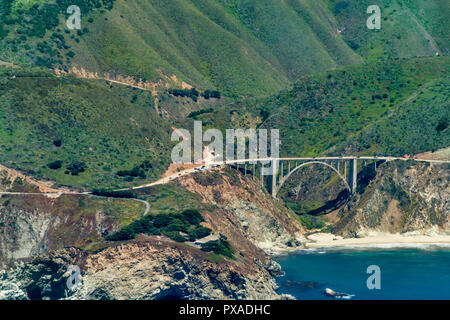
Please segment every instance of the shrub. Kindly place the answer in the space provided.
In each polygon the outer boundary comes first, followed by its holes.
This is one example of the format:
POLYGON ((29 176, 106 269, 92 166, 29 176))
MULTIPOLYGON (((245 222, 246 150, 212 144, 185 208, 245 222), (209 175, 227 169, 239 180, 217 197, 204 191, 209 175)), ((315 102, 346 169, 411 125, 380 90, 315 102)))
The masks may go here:
POLYGON ((221 97, 221 95, 219 91, 213 90, 206 90, 202 95, 205 99, 214 98, 220 99, 221 97))
POLYGON ((92 193, 93 195, 106 197, 119 198, 137 198, 136 194, 130 191, 110 191, 103 189, 94 189, 92 193))
POLYGON ((207 252, 213 252, 216 254, 222 255, 229 258, 233 258, 233 255, 235 251, 231 246, 227 240, 225 236, 221 235, 220 236, 219 240, 215 240, 206 242, 207 243, 202 244, 201 250, 207 252))
POLYGON ((185 237, 184 237, 177 232, 175 231, 164 231, 163 234, 169 238, 177 242, 182 242, 186 241, 185 237))
POLYGON ((210 235, 211 231, 212 230, 206 227, 200 226, 196 228, 189 230, 188 233, 190 240, 190 241, 194 241, 197 239, 201 239, 209 235, 210 235))
POLYGON ((153 167, 149 160, 146 160, 139 166, 145 170, 151 169, 153 167))
POLYGON ((304 214, 299 216, 299 219, 303 226, 309 230, 314 229, 320 229, 324 227, 325 225, 325 223, 319 218, 315 216, 306 214, 304 214))
POLYGON ((148 161, 150 160, 145 160, 140 165, 136 166, 130 170, 121 170, 116 173, 118 176, 125 177, 127 176, 132 177, 140 177, 141 179, 145 179, 146 175, 145 171, 147 171, 152 168, 152 164, 148 161))
POLYGON ((135 236, 134 231, 129 228, 125 228, 121 230, 112 235, 106 237, 106 240, 113 241, 117 241, 130 240, 134 238, 135 236))
POLYGON ((199 92, 194 88, 190 88, 192 89, 170 89, 169 88, 168 93, 177 97, 188 97, 196 101, 199 95, 199 92))
POLYGON ((61 139, 56 139, 58 140, 54 140, 53 143, 56 147, 61 147, 62 143, 61 139))
POLYGON ((53 170, 56 170, 61 168, 62 166, 62 162, 59 160, 55 160, 57 161, 54 161, 48 164, 48 167, 53 170))
POLYGON ((440 132, 445 130, 446 128, 447 130, 448 124, 448 119, 444 118, 440 119, 438 124, 436 128, 436 131, 440 132))
POLYGON ((204 221, 203 217, 202 216, 199 212, 199 211, 194 209, 191 209, 183 211, 182 215, 186 218, 188 222, 194 225, 198 225, 199 223, 204 221))
POLYGON ((72 175, 77 175, 85 171, 86 167, 85 163, 76 161, 70 165, 65 169, 69 170, 72 175))
MULTIPOLYGON (((211 231, 209 228, 202 227, 199 223, 204 220, 203 219, 197 210, 187 210, 177 214, 168 214, 148 215, 138 220, 123 228, 116 234, 108 237, 105 239, 113 241, 133 239, 137 234, 142 234, 157 235, 162 234, 177 242, 183 242, 187 239, 179 233, 182 232, 187 233, 191 242, 209 235, 211 231)), ((101 190, 101 194, 105 194, 105 192, 101 190)))
POLYGON ((200 115, 202 114, 209 113, 213 112, 213 108, 208 108, 206 109, 201 110, 197 111, 196 111, 189 113, 188 118, 195 118, 200 115))

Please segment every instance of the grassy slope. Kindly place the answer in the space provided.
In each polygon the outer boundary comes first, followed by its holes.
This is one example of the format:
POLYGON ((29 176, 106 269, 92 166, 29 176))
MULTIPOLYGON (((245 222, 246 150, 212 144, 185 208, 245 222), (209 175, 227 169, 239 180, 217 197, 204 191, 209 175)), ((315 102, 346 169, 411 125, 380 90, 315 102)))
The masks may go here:
MULTIPOLYGON (((230 109, 239 115, 237 122, 243 119, 252 119, 258 126, 266 128, 276 128, 280 129, 281 145, 281 153, 285 155, 317 156, 323 154, 340 154, 344 152, 343 148, 334 148, 339 144, 345 145, 367 127, 384 118, 386 129, 392 125, 388 117, 395 110, 397 114, 408 102, 412 102, 422 89, 448 74, 450 67, 450 59, 446 57, 434 57, 376 63, 347 67, 305 78, 295 83, 294 88, 264 100, 249 100, 238 103, 230 109)), ((427 104, 434 100, 434 117, 430 119, 429 126, 435 128, 448 110, 445 86, 441 84, 432 91, 427 91, 423 99, 416 99, 417 108, 427 109, 427 104)), ((435 130, 414 137, 421 141, 415 151, 419 152, 436 147, 444 147, 448 145, 448 137, 437 139, 433 144, 428 141, 435 137, 435 130)), ((402 147, 409 132, 399 129, 391 139, 396 146, 388 150, 400 155, 412 149, 406 144, 402 147)), ((396 120, 406 127, 421 124, 417 116, 397 116, 396 120)), ((363 147, 351 152, 372 153, 382 150, 368 143, 363 147)), ((385 131, 383 137, 391 131, 385 131)), ((214 118, 221 119, 220 115, 214 118)))
POLYGON ((231 9, 234 14, 251 32, 257 38, 276 56, 283 70, 293 80, 300 76, 335 67, 339 65, 361 62, 360 58, 350 50, 336 34, 335 23, 333 16, 320 1, 315 2, 300 0, 283 1, 283 2, 267 0, 255 1, 229 0, 218 0, 231 9))
MULTIPOLYGON (((82 21, 83 32, 67 31, 62 13, 54 24, 49 24, 47 34, 36 36, 32 22, 28 22, 20 11, 3 4, 0 11, 8 23, 3 27, 10 31, 0 52, 1 59, 19 63, 39 63, 46 66, 61 67, 80 66, 91 71, 115 73, 156 81, 162 78, 161 73, 179 78, 204 89, 216 87, 230 95, 274 93, 287 85, 289 81, 299 76, 345 64, 356 63, 362 61, 336 34, 333 17, 322 3, 314 4, 304 1, 291 1, 284 3, 266 0, 252 2, 249 9, 246 2, 238 1, 234 7, 228 1, 208 0, 177 0, 171 1, 115 0, 113 10, 96 9, 94 5, 85 6, 82 21), (244 17, 240 14, 240 6, 253 13, 244 17), (62 43, 49 37, 54 33, 64 39, 62 43), (39 49, 37 44, 44 41, 50 48, 39 49), (69 57, 69 52, 75 52, 75 57, 69 57)), ((33 21, 46 14, 33 8, 33 13, 25 11, 25 15, 33 21)), ((53 10, 63 12, 65 0, 58 0, 60 7, 52 7, 46 21, 55 15, 53 10)), ((72 4, 81 4, 80 0, 74 0, 72 4)))
POLYGON ((449 3, 445 0, 383 0, 375 2, 368 0, 349 1, 337 0, 328 0, 328 7, 334 12, 344 39, 361 55, 371 61, 378 59, 393 58, 397 57, 404 58, 419 56, 432 56, 438 51, 442 54, 449 54, 450 42, 448 37, 449 23, 449 3), (365 27, 367 19, 371 15, 366 13, 367 6, 375 4, 379 5, 381 10, 381 30, 370 30, 365 27))
POLYGON ((216 88, 229 95, 256 95, 274 93, 299 77, 341 66, 363 62, 361 56, 370 59, 435 55, 436 50, 448 55, 448 4, 443 0, 383 0, 380 4, 382 8, 382 30, 370 31, 365 26, 367 5, 372 4, 369 0, 355 1, 322 0, 318 1, 296 0, 281 1, 269 0, 248 1, 240 0, 176 0, 170 1, 114 0, 112 10, 109 1, 102 1, 99 9, 95 0, 57 0, 58 5, 44 4, 51 2, 6 0, 0 6, 1 19, 7 23, 1 27, 9 32, 9 36, 0 31, 0 39, 5 36, 0 51, 0 59, 23 64, 30 63, 56 67, 78 66, 92 71, 129 76, 155 81, 174 75, 178 78, 203 89, 216 88), (82 32, 68 31, 65 25, 65 9, 69 3, 82 6, 82 32), (39 9, 33 8, 30 3, 41 3, 39 9), (43 24, 49 30, 42 35, 43 24), (42 46, 44 40, 49 47, 42 46), (340 35, 338 29, 345 29, 340 35), (30 4, 18 6, 22 2, 30 4))
POLYGON ((269 98, 259 99, 248 98, 217 107, 213 112, 203 114, 197 117, 208 128, 220 128, 224 133, 227 128, 249 127, 276 128, 280 130, 281 142, 281 154, 288 156, 315 156, 327 154, 379 154, 402 155, 406 153, 417 153, 448 146, 450 139, 448 130, 441 129, 448 123, 448 102, 447 75, 450 69, 450 59, 446 57, 431 57, 366 64, 347 67, 303 78, 294 84, 293 89, 282 92, 269 98), (427 119, 425 126, 420 119, 427 119), (436 129, 441 122, 440 132, 436 129))
POLYGON ((130 169, 146 160, 150 161, 154 167, 147 173, 147 179, 155 179, 168 165, 171 146, 170 137, 170 125, 160 118, 148 102, 153 100, 150 93, 126 88, 111 89, 104 83, 76 79, 69 77, 58 78, 48 72, 4 69, 0 71, 0 130, 1 144, 0 163, 12 167, 28 170, 35 175, 53 178, 59 183, 75 186, 92 187, 126 185, 131 184, 114 175, 117 170, 130 169), (84 162, 88 169, 77 176, 65 174, 65 168, 75 161, 84 162), (47 167, 48 163, 61 159, 63 168, 53 171, 47 167), (62 139, 62 147, 56 147, 52 142, 62 139))
POLYGON ((450 77, 431 81, 421 90, 415 95, 397 108, 393 112, 367 127, 360 133, 339 147, 341 150, 346 148, 348 152, 353 151, 367 153, 390 154, 402 155, 403 154, 415 154, 426 151, 434 151, 440 148, 448 147, 450 143, 450 129, 448 128, 450 120, 450 103, 448 100, 450 93, 450 77))
MULTIPOLYGON (((378 42, 384 44, 376 47, 394 55, 402 55, 395 48, 407 43, 404 36, 389 44, 383 42, 389 31, 389 17, 382 32, 372 34, 351 27, 362 24, 345 16, 364 7, 352 2, 350 6, 336 10, 336 1, 319 1, 291 0, 280 3, 272 1, 208 0, 172 1, 168 5, 165 1, 117 0, 112 10, 87 7, 82 24, 91 30, 80 35, 56 29, 56 33, 64 36, 66 46, 48 41, 58 65, 82 65, 91 70, 116 73, 155 80, 161 77, 160 71, 177 76, 205 88, 217 86, 231 94, 258 94, 277 90, 296 76, 359 61, 359 57, 349 49, 334 30, 344 21, 352 24, 344 35, 345 39, 355 31, 355 37, 361 41, 358 53, 372 60, 379 56, 369 48, 378 42), (75 51, 73 59, 63 55, 69 51, 75 51), (330 13, 336 13, 338 23, 330 13)), ((1 120, 2 154, 0 160, 7 165, 32 171, 37 175, 48 176, 63 184, 92 187, 129 184, 115 176, 115 170, 129 169, 147 159, 147 148, 156 170, 148 178, 156 177, 167 163, 169 123, 161 122, 153 112, 151 94, 114 85, 112 90, 100 82, 79 81, 69 78, 55 80, 45 74, 44 78, 2 77, 1 120), (87 162, 88 171, 78 176, 65 175, 63 169, 54 171, 45 166, 53 160, 62 160, 64 167, 74 161, 87 162), (58 138, 63 138, 63 146, 57 149, 51 143, 58 138), (133 96, 139 96, 137 102, 129 103, 133 96)), ((395 110, 403 101, 418 91, 421 85, 440 77, 448 71, 448 58, 364 64, 335 70, 300 80, 293 89, 263 101, 249 99, 200 116, 209 126, 223 128, 261 125, 262 109, 270 115, 262 126, 281 130, 284 154, 316 155, 334 151, 334 147, 395 110), (372 99, 373 94, 382 97, 372 99)), ((436 0, 423 11, 417 11, 417 3, 411 0, 404 4, 412 12, 417 12, 417 20, 425 25, 441 47, 446 43, 445 36, 428 17, 434 17, 441 2, 436 0)), ((36 39, 29 37, 23 42, 18 41, 8 44, 17 48, 18 61, 46 54, 37 52, 30 56, 21 55, 26 45, 32 45, 36 39)), ((169 96, 166 104, 173 104, 171 111, 175 112, 178 107, 169 96)), ((25 27, 17 22, 7 27, 15 29, 25 27)), ((4 2, 0 9, 4 13, 9 10, 4 2)), ((186 104, 182 113, 187 114, 191 106, 186 104)), ((56 28, 65 26, 61 15, 60 24, 56 28)), ((389 6, 399 6, 400 0, 389 6)), ((15 35, 12 30, 6 40, 15 35)), ((411 38, 411 43, 421 44, 411 38)), ((43 38, 48 40, 50 31, 43 38)))
MULTIPOLYGON (((448 54, 448 4, 441 0, 410 0, 382 1, 383 19, 381 31, 368 31, 365 27, 367 1, 347 1, 351 5, 342 8, 343 1, 325 1, 289 0, 285 1, 197 0, 171 1, 117 0, 113 11, 92 9, 83 16, 83 26, 90 30, 80 35, 75 32, 64 33, 64 18, 42 37, 23 37, 14 32, 24 26, 18 23, 7 26, 11 34, 0 50, 0 58, 20 64, 36 63, 38 57, 52 57, 54 66, 81 66, 89 70, 144 78, 153 81, 161 79, 161 72, 177 77, 204 89, 216 87, 228 95, 258 95, 276 92, 298 77, 362 61, 361 56, 372 62, 387 58, 434 55, 437 47, 442 54, 448 54), (52 32, 64 36, 64 45, 50 38, 52 32), (36 45, 46 40, 51 49, 38 50, 36 45), (340 37, 335 31, 345 27, 340 37), (71 50, 75 53, 73 59, 67 55, 71 50)), ((327 153, 384 153, 401 155, 447 146, 450 140, 448 126, 448 83, 449 59, 437 58, 366 64, 335 70, 300 80, 293 89, 263 101, 248 100, 223 107, 199 117, 210 127, 230 128, 230 123, 238 127, 261 125, 261 109, 270 113, 262 127, 281 129, 284 155, 317 155, 327 153)), ((114 174, 118 169, 129 169, 149 158, 155 168, 147 174, 147 180, 154 180, 168 163, 170 124, 157 117, 153 110, 153 97, 148 93, 116 85, 109 87, 102 82, 82 81, 70 78, 58 79, 44 72, 13 77, 2 70, 0 78, 0 163, 29 171, 35 175, 53 178, 59 183, 89 188, 134 185, 143 181, 126 182, 114 174), (87 163, 87 171, 78 176, 64 175, 64 168, 75 160, 87 163), (46 165, 53 160, 62 160, 63 168, 51 171, 46 165), (59 149, 52 144, 55 139, 62 139, 63 145, 59 149)), ((201 206, 197 200, 181 188, 172 185, 156 187, 143 196, 152 202, 152 213, 164 213, 201 206)), ((105 207, 124 225, 138 217, 143 205, 135 202, 96 203, 89 199, 88 208, 101 209, 105 207)), ((165 95, 162 105, 178 115, 209 106, 187 102, 165 95)), ((301 203, 296 209, 305 212, 324 204, 320 200, 301 203)), ((84 206, 81 202, 66 201, 62 208, 84 206)), ((0 16, 6 12, 5 2, 0 5, 0 16)), ((323 188, 340 183, 331 179, 323 188)), ((179 120, 186 126, 192 121, 179 120)))
MULTIPOLYGON (((142 75, 148 79, 159 79, 158 69, 169 75, 174 74, 190 83, 203 88, 216 87, 228 94, 262 94, 279 90, 296 77, 343 64, 355 63, 362 61, 345 44, 342 40, 333 36, 333 29, 319 19, 313 9, 309 9, 307 20, 298 14, 300 5, 295 9, 289 5, 271 1, 259 1, 252 4, 253 10, 261 14, 243 18, 227 7, 220 4, 213 0, 144 1, 140 0, 124 1, 117 0, 113 10, 105 15, 108 20, 98 17, 90 28, 97 30, 81 37, 81 44, 72 44, 76 52, 82 52, 82 56, 73 58, 73 63, 86 66, 90 69, 117 72, 123 74, 142 75), (322 41, 331 39, 331 44, 327 45, 322 41), (313 22, 313 28, 308 26, 308 22, 313 22), (336 49, 336 54, 327 52, 336 49), (283 24, 275 23, 283 20, 283 24)), ((328 12, 327 18, 332 19, 328 12)))

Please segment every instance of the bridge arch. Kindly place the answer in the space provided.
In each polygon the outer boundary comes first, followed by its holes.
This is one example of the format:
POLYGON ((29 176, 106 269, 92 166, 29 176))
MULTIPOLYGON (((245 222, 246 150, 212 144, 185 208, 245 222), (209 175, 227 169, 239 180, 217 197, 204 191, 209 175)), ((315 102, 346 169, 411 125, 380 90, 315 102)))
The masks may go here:
POLYGON ((321 161, 310 161, 301 164, 297 166, 292 170, 285 176, 281 178, 279 184, 276 189, 274 196, 276 196, 281 189, 284 184, 289 178, 291 175, 304 166, 318 164, 323 165, 332 169, 341 179, 344 183, 349 192, 352 193, 352 191, 345 177, 335 168, 331 165, 325 162, 321 161))

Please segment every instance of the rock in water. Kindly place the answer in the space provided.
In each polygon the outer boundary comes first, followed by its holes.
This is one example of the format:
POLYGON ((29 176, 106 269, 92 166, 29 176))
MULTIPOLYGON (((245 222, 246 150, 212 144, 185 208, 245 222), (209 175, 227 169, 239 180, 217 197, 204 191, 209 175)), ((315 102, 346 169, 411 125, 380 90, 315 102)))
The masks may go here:
POLYGON ((351 295, 344 293, 336 292, 329 288, 326 288, 325 291, 325 295, 328 296, 336 298, 350 298, 351 296, 351 295))

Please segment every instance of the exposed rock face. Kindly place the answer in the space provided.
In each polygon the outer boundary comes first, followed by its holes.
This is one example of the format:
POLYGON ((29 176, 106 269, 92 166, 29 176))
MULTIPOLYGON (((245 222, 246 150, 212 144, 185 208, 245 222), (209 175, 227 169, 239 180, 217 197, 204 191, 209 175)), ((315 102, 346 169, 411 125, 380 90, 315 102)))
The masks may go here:
POLYGON ((10 209, 0 208, 0 222, 4 227, 0 236, 0 267, 4 266, 14 260, 21 258, 27 258, 33 256, 37 256, 46 252, 45 235, 53 219, 51 215, 45 213, 37 214, 33 212, 21 210, 17 208, 8 208, 10 209))
POLYGON ((102 240, 102 233, 106 231, 118 230, 117 222, 113 217, 107 216, 103 210, 97 206, 94 210, 94 206, 98 205, 98 201, 79 195, 64 195, 58 198, 54 199, 39 195, 14 195, 6 198, 0 205, 0 268, 8 266, 17 259, 36 257, 45 253, 73 245, 84 246, 95 240, 102 240))
POLYGON ((0 299, 13 300, 19 299, 23 300, 34 299, 44 299, 49 300, 65 298, 68 292, 67 279, 71 275, 67 273, 67 268, 74 262, 80 259, 84 255, 81 251, 74 249, 67 249, 54 252, 48 255, 44 255, 28 263, 20 262, 16 263, 15 267, 8 271, 0 271, 0 299))
POLYGON ((214 231, 224 234, 234 243, 238 246, 242 243, 250 242, 267 253, 272 253, 282 250, 302 247, 304 229, 295 217, 294 213, 286 208, 281 201, 274 199, 257 184, 257 182, 231 169, 223 169, 220 173, 216 171, 204 173, 181 179, 180 183, 192 192, 200 194, 205 202, 217 206, 217 210, 205 217, 214 231))
MULTIPOLYGON (((92 254, 80 249, 59 249, 87 243, 79 241, 93 238, 101 238, 103 231, 118 227, 100 211, 94 210, 88 214, 78 210, 60 213, 58 201, 64 201, 65 207, 78 208, 80 199, 74 196, 50 199, 40 196, 22 198, 6 199, 1 207, 0 260, 3 264, 19 261, 12 270, 0 272, 0 299, 269 299, 290 298, 276 293, 276 284, 273 277, 281 274, 281 267, 269 257, 268 253, 301 247, 303 228, 288 209, 278 200, 274 199, 254 181, 231 168, 182 178, 179 183, 190 191, 200 195, 208 210, 201 210, 207 225, 216 234, 224 234, 237 252, 233 260, 207 253, 186 244, 179 244, 162 237, 141 236, 136 240, 102 247, 92 254), (81 268, 82 280, 80 287, 74 292, 68 290, 67 281, 70 275, 67 271, 69 265, 77 265, 81 268)), ((445 166, 416 165, 408 163, 388 163, 380 167, 378 174, 361 195, 356 195, 339 213, 340 219, 333 232, 349 237, 363 236, 370 231, 393 232, 450 232, 449 167, 445 166)), ((93 201, 88 207, 93 208, 93 201)))
POLYGON ((363 194, 354 198, 346 207, 341 210, 341 220, 336 224, 335 232, 345 236, 363 236, 370 231, 397 233, 413 232, 420 233, 435 232, 450 233, 450 188, 449 184, 450 172, 448 165, 437 165, 402 163, 389 163, 383 165, 376 178, 367 188, 363 194))
MULTIPOLYGON (((80 250, 69 249, 44 256, 29 263, 17 265, 15 269, 7 273, 0 274, 0 299, 157 299, 268 299, 291 298, 285 295, 280 296, 275 293, 277 287, 269 271, 251 264, 242 264, 224 259, 218 262, 209 261, 209 255, 197 249, 178 245, 159 237, 152 238, 108 248, 92 255, 85 255, 80 250), (74 292, 69 291, 66 284, 70 273, 66 273, 68 265, 79 264, 82 270, 81 286, 74 292)), ((272 269, 277 270, 276 264, 272 269)))
POLYGON ((327 201, 332 201, 338 196, 340 192, 346 189, 345 185, 335 174, 333 170, 325 166, 316 164, 316 165, 305 166, 297 170, 284 184, 280 191, 280 196, 287 200, 294 201, 304 201, 321 203, 323 204, 327 201))
POLYGON ((104 230, 117 229, 117 223, 106 216, 91 200, 73 195, 52 199, 41 196, 21 196, 9 197, 0 209, 0 221, 2 225, 0 236, 0 256, 4 268, 16 262, 14 268, 0 275, 0 299, 257 299, 271 299, 290 298, 276 293, 277 286, 273 277, 281 274, 281 267, 269 257, 268 253, 285 248, 294 248, 300 246, 302 228, 291 212, 254 182, 239 175, 237 171, 232 170, 223 173, 218 178, 200 174, 182 181, 187 189, 199 194, 211 209, 201 210, 207 225, 216 234, 224 234, 236 251, 234 259, 228 259, 185 244, 179 244, 165 238, 141 236, 136 240, 123 243, 108 244, 101 241, 104 230), (80 265, 83 279, 80 288, 75 292, 69 291, 66 283, 69 276, 67 270, 70 265, 80 265), (95 253, 89 253, 83 249, 62 249, 66 247, 86 248, 92 239, 102 244, 95 253), (211 179, 205 186, 203 179, 211 179))
POLYGON ((72 298, 77 299, 208 299, 275 299, 279 296, 273 291, 276 287, 275 283, 268 272, 225 260, 219 263, 209 261, 205 255, 197 249, 184 249, 155 244, 145 243, 128 244, 114 248, 110 248, 98 254, 89 256, 86 262, 87 269, 83 286, 72 298))

